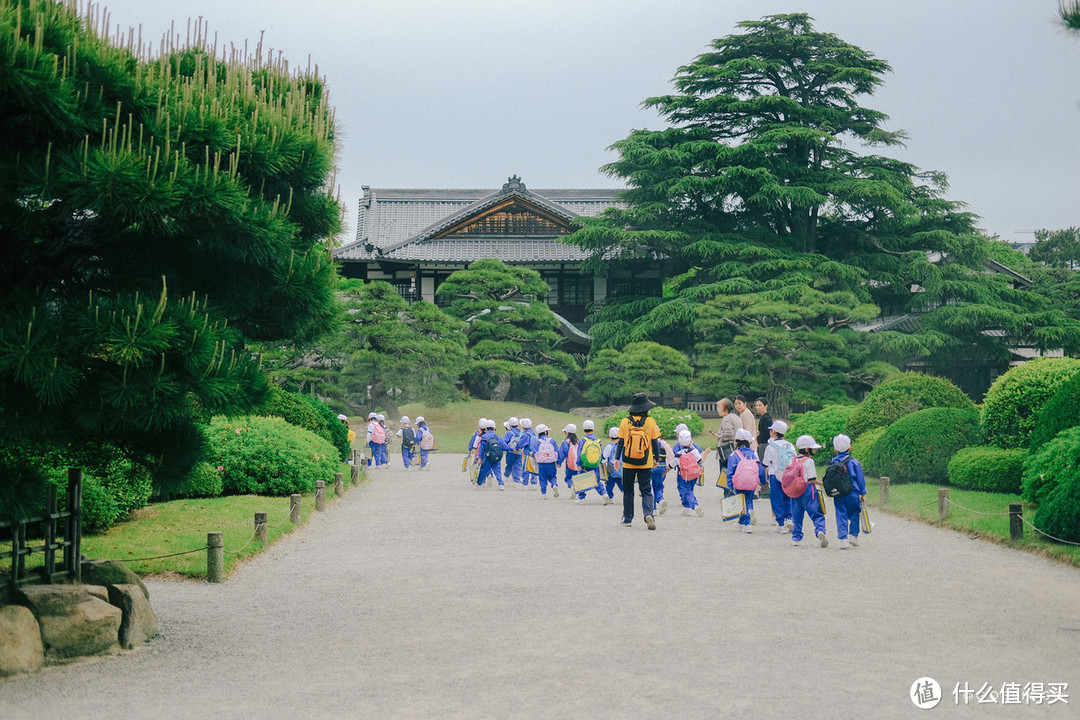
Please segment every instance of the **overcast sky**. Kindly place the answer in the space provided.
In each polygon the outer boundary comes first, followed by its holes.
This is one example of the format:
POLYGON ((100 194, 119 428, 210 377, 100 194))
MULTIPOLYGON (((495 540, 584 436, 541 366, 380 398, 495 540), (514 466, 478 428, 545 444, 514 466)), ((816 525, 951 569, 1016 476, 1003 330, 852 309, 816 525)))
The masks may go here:
POLYGON ((710 40, 737 32, 735 23, 775 13, 809 12, 818 30, 831 32, 889 62, 893 69, 881 90, 861 103, 891 116, 886 128, 910 133, 907 149, 885 149, 885 153, 950 177, 949 199, 966 202, 988 231, 1011 241, 1031 240, 1033 229, 1080 226, 1080 35, 1070 35, 1056 24, 1057 0, 460 0, 108 0, 111 27, 141 27, 143 38, 159 38, 173 22, 181 37, 187 34, 188 19, 204 18, 220 46, 256 41, 265 30, 265 44, 302 68, 313 62, 327 79, 341 132, 338 181, 351 234, 361 187, 497 188, 515 173, 531 188, 617 187, 620 183, 599 173, 600 166, 616 158, 606 148, 636 128, 661 129, 659 116, 638 106, 644 98, 668 92, 676 69, 706 50, 710 40))

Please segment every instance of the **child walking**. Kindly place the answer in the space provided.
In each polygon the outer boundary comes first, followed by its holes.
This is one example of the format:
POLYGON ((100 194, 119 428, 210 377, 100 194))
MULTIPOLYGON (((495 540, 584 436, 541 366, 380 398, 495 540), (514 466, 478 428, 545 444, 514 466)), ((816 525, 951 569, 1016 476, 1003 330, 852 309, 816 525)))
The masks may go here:
POLYGON ((705 513, 698 502, 694 491, 702 471, 702 465, 705 455, 697 444, 693 442, 691 433, 688 429, 684 429, 679 432, 677 445, 673 449, 673 453, 676 460, 676 469, 677 487, 683 509, 682 515, 687 516, 696 515, 701 518, 705 513))
MULTIPOLYGON (((522 461, 524 465, 528 463, 528 458, 532 457, 535 465, 535 455, 537 436, 533 429, 533 425, 531 419, 523 417, 520 421, 520 426, 523 431, 523 436, 519 441, 519 445, 524 449, 522 461)), ((521 487, 523 490, 536 489, 539 479, 537 467, 537 472, 525 472, 523 469, 521 487)), ((559 497, 556 492, 554 497, 559 497)))
POLYGON ((511 416, 505 424, 507 431, 503 437, 508 449, 505 456, 505 464, 504 477, 511 480, 520 486, 522 470, 523 453, 520 447, 520 440, 522 436, 519 419, 511 416))
POLYGON ((784 471, 795 459, 797 453, 794 445, 783 437, 789 428, 784 421, 776 420, 769 427, 770 438, 764 452, 762 462, 765 467, 770 490, 769 497, 771 507, 777 526, 776 532, 782 534, 790 533, 792 528, 791 500, 782 490, 781 479, 784 471))
MULTIPOLYGON (((578 467, 578 474, 583 476, 593 472, 596 484, 594 489, 603 498, 607 500, 604 484, 601 477, 600 467, 602 460, 603 447, 595 433, 595 422, 590 419, 584 421, 583 426, 584 436, 579 439, 575 448, 578 467)), ((577 493, 577 503, 584 503, 587 493, 583 491, 577 493)))
POLYGON ((577 429, 576 424, 569 423, 563 428, 564 438, 559 447, 558 465, 562 466, 565 462, 564 481, 570 493, 573 493, 573 477, 579 472, 580 468, 577 462, 577 450, 578 438, 576 433, 577 429))
POLYGON ((416 419, 417 426, 416 433, 416 442, 419 449, 420 457, 420 466, 421 470, 427 470, 429 452, 434 448, 434 436, 428 428, 424 417, 419 415, 416 419))
POLYGON ((559 454, 554 441, 550 436, 548 427, 544 424, 539 424, 536 429, 537 434, 534 443, 534 455, 537 467, 538 480, 542 499, 546 499, 548 486, 552 488, 554 497, 558 497, 557 467, 559 454))
POLYGON ((402 416, 400 420, 400 427, 396 434, 401 438, 401 453, 404 470, 407 471, 411 468, 414 454, 416 439, 416 433, 410 426, 410 418, 407 416, 402 416))
POLYGON ((755 492, 765 483, 765 470, 756 453, 750 446, 755 441, 752 433, 744 428, 736 431, 736 450, 729 458, 727 468, 728 488, 744 496, 746 510, 739 518, 739 525, 744 533, 753 533, 752 527, 756 522, 753 505, 755 492))
POLYGON ((865 501, 866 489, 864 473, 858 460, 850 454, 851 441, 848 436, 841 434, 833 438, 833 447, 837 453, 829 463, 838 463, 846 469, 852 488, 849 493, 833 497, 838 534, 838 549, 847 549, 859 546, 860 514, 862 505, 865 501))
MULTIPOLYGON (((802 435, 797 438, 795 445, 798 453, 795 463, 801 463, 805 488, 791 501, 793 526, 792 533, 792 545, 800 548, 803 537, 803 524, 804 514, 809 516, 812 521, 815 533, 822 548, 828 547, 825 518, 822 506, 822 495, 818 486, 817 475, 813 457, 815 449, 822 448, 811 435, 802 435)), ((789 468, 785 475, 792 470, 789 468)))
POLYGON ((674 462, 672 447, 662 437, 657 440, 659 448, 651 474, 651 479, 654 504, 657 514, 662 515, 666 512, 668 503, 664 496, 664 483, 666 475, 674 462))
POLYGON ((503 439, 496 433, 494 420, 486 419, 484 433, 480 436, 481 440, 479 450, 481 463, 476 485, 482 487, 488 476, 493 476, 497 482, 500 490, 504 490, 504 482, 500 467, 504 449, 503 439))
POLYGON ((606 495, 604 504, 609 505, 613 500, 613 491, 617 486, 621 491, 622 487, 621 482, 622 478, 621 463, 618 457, 618 427, 612 426, 608 432, 610 441, 603 449, 603 461, 605 465, 607 476, 605 484, 606 495))

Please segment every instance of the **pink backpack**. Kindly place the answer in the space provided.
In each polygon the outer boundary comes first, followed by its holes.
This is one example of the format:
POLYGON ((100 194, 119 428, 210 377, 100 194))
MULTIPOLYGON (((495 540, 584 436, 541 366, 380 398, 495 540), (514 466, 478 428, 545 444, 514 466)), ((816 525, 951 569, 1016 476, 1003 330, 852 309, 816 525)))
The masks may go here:
POLYGON ((385 429, 377 423, 373 426, 372 435, 372 441, 378 444, 383 444, 386 440, 385 429))
POLYGON ((702 473, 702 469, 693 451, 688 449, 679 456, 679 470, 680 474, 684 480, 689 481, 695 480, 700 477, 702 473))
POLYGON ((577 472, 581 471, 580 463, 578 461, 578 451, 576 445, 570 445, 568 449, 567 460, 567 468, 573 471, 577 472))
POLYGON ((553 463, 557 462, 558 456, 554 443, 550 437, 545 436, 540 439, 538 443, 538 447, 535 458, 538 463, 553 463))
POLYGON ((759 463, 755 458, 743 456, 739 453, 741 457, 735 468, 732 478, 732 485, 736 490, 749 491, 758 489, 760 484, 759 467, 759 463))
POLYGON ((797 498, 802 496, 806 489, 807 483, 804 474, 804 467, 805 457, 796 457, 784 471, 781 479, 782 489, 785 495, 792 498, 797 498))

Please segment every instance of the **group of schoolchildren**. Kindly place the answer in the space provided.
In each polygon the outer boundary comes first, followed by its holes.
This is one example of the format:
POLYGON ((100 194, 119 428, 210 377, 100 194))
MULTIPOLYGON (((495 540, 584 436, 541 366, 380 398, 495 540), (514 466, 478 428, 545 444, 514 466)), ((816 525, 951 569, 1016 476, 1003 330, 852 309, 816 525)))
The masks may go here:
MULTIPOLYGON (((423 416, 417 416, 415 429, 407 415, 400 418, 400 427, 396 434, 401 442, 401 455, 403 468, 407 471, 415 465, 422 470, 428 470, 429 452, 435 447, 435 440, 423 416)), ((371 412, 368 417, 366 465, 379 469, 389 468, 388 445, 389 436, 384 415, 371 412)))
MULTIPOLYGON (((594 420, 584 420, 581 436, 572 422, 562 429, 563 439, 557 442, 545 424, 533 425, 531 419, 512 417, 503 423, 504 433, 498 434, 494 420, 481 418, 467 448, 474 465, 473 482, 479 488, 495 483, 502 491, 509 480, 522 490, 540 490, 540 498, 559 497, 558 468, 564 468, 563 483, 577 504, 585 502, 589 492, 596 492, 606 506, 613 501, 615 487, 624 491, 623 524, 629 525, 633 518, 633 484, 640 486, 645 524, 654 530, 653 511, 662 516, 668 508, 663 480, 673 468, 683 515, 702 517, 704 512, 694 493, 702 478, 704 461, 712 449, 702 451, 685 425, 676 426, 674 447, 664 439, 653 421, 649 446, 641 463, 631 463, 627 450, 636 418, 646 417, 632 414, 619 426, 610 428, 605 446, 596 435, 594 420), (623 486, 624 469, 630 480, 623 486)), ((804 517, 809 516, 821 547, 827 547, 825 497, 832 497, 840 549, 858 546, 861 523, 869 525, 864 513, 866 488, 862 465, 850 455, 851 439, 841 434, 832 439, 835 454, 821 480, 814 462, 814 452, 822 447, 809 435, 799 436, 794 444, 784 438, 789 426, 779 419, 769 426, 769 441, 760 459, 753 447, 754 437, 748 430, 738 429, 731 452, 720 450, 722 487, 726 478, 725 498, 735 500, 740 531, 751 534, 756 523, 754 501, 765 487, 779 534, 790 534, 793 546, 802 546, 804 517)))

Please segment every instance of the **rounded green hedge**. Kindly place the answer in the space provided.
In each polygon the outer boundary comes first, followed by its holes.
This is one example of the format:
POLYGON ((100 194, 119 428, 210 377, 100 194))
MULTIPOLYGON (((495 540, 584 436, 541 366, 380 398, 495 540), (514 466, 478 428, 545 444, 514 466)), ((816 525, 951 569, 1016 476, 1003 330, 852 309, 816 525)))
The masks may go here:
POLYGON ((253 415, 279 417, 294 425, 310 431, 330 442, 337 448, 341 460, 347 459, 350 450, 347 438, 348 429, 337 419, 337 414, 316 398, 289 391, 272 384, 266 401, 253 415))
POLYGON ((853 405, 827 405, 819 410, 796 414, 791 416, 791 425, 785 437, 793 441, 800 435, 808 434, 814 437, 818 443, 831 449, 831 441, 835 436, 844 432, 848 419, 857 406, 853 405))
POLYGON ((947 479, 947 464, 958 449, 978 443, 980 434, 978 413, 974 408, 966 409, 934 407, 912 413, 893 423, 875 444, 868 459, 868 465, 879 475, 889 476, 893 482, 912 482, 945 483, 947 479))
POLYGON ((1080 372, 1060 385, 1038 413, 1030 437, 1030 448, 1036 451, 1062 431, 1080 425, 1080 372))
POLYGON ((215 416, 205 432, 207 443, 207 460, 210 465, 223 467, 223 486, 225 494, 254 494, 280 496, 312 491, 317 480, 331 481, 339 466, 336 448, 323 438, 276 417, 247 416, 233 419, 215 416))
POLYGON ((966 489, 994 492, 1020 494, 1025 460, 1028 454, 1023 449, 1005 449, 983 446, 960 448, 948 463, 947 472, 950 484, 966 489))
POLYGON ((878 471, 869 464, 869 458, 871 458, 874 447, 878 441, 887 431, 889 427, 885 426, 866 431, 852 441, 851 454, 863 464, 864 471, 871 475, 881 475, 878 471))
POLYGON ((174 491, 174 496, 191 498, 204 497, 216 497, 222 495, 224 491, 224 484, 223 480, 224 472, 223 466, 214 466, 207 462, 201 461, 194 465, 174 491))
POLYGON ((884 381, 876 388, 858 405, 848 418, 846 425, 847 434, 854 438, 871 429, 890 425, 904 416, 924 409, 938 407, 972 409, 976 405, 957 386, 945 379, 914 372, 901 372, 884 381))
POLYGON ((1080 542, 1080 473, 1075 473, 1058 485, 1036 511, 1034 521, 1035 527, 1055 538, 1069 542, 1080 542))
POLYGON ((1032 432, 1039 414, 1058 388, 1080 371, 1080 360, 1069 358, 1038 358, 1011 369, 995 381, 986 393, 982 410, 982 423, 986 443, 1004 448, 1029 448, 1032 432))
POLYGON ((1022 495, 1025 500, 1033 504, 1040 505, 1056 490, 1057 486, 1073 476, 1080 475, 1080 427, 1075 427, 1063 431, 1036 452, 1030 453, 1025 463, 1022 484, 1022 495))
MULTIPOLYGON (((704 422, 697 413, 689 410, 681 410, 656 407, 649 410, 649 416, 655 420, 664 438, 669 440, 674 438, 674 428, 681 423, 686 424, 692 435, 698 435, 703 432, 705 427, 704 422)), ((628 416, 626 411, 622 410, 607 417, 603 422, 603 437, 607 436, 608 430, 612 427, 618 427, 624 418, 628 416)))

